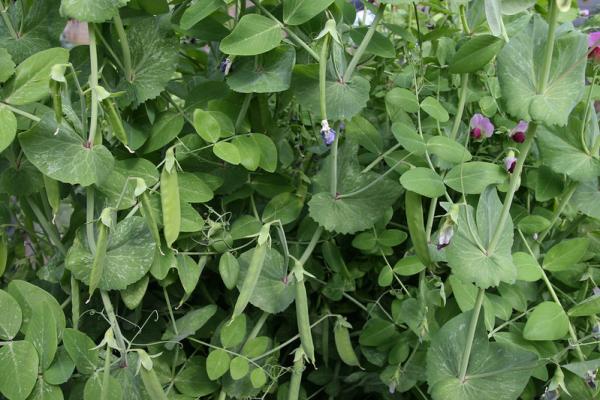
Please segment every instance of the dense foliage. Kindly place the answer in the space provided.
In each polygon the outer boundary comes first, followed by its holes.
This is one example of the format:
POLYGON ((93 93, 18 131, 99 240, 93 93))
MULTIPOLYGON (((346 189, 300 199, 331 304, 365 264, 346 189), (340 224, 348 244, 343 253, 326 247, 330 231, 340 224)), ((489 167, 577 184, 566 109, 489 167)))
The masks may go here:
POLYGON ((598 395, 600 281, 600 131, 598 120, 600 53, 600 20, 594 16, 573 27, 580 10, 568 0, 377 1, 315 0, 0 0, 0 397, 11 400, 110 399, 426 399, 440 400, 593 399, 598 395))

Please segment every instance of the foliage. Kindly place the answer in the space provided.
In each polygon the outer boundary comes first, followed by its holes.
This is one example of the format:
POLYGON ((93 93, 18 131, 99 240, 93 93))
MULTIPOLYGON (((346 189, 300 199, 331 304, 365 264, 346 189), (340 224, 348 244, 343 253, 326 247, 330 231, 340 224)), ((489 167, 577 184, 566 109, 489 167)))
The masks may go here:
POLYGON ((429 399, 437 400, 596 399, 600 394, 594 377, 600 364, 600 290, 595 284, 600 278, 600 128, 598 124, 600 45, 588 38, 597 18, 573 27, 579 10, 562 0, 363 1, 331 0, 0 0, 0 393, 9 400, 287 399, 429 399))

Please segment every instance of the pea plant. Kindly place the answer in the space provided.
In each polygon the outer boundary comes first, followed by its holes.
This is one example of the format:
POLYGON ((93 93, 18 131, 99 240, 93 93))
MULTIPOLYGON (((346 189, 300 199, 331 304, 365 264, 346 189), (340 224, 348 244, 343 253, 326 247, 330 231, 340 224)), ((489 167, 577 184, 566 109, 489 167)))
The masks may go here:
POLYGON ((0 398, 9 400, 376 399, 430 399, 435 400, 596 399, 600 395, 595 374, 600 364, 600 186, 600 102, 600 17, 587 15, 571 0, 378 0, 0 0, 0 398))

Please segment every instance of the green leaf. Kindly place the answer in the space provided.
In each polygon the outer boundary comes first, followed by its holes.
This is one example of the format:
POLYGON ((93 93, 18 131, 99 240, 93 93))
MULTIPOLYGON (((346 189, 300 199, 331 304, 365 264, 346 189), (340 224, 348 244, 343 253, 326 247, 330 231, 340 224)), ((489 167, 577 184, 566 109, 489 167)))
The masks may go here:
POLYGON ((324 0, 316 2, 311 0, 283 0, 283 20, 286 25, 299 25, 308 21, 329 7, 334 0, 324 0))
POLYGON ((87 186, 100 183, 109 175, 114 165, 114 158, 108 149, 102 145, 86 146, 87 142, 67 125, 63 124, 57 127, 53 115, 47 113, 39 123, 29 130, 19 135, 19 141, 23 150, 29 161, 45 175, 53 179, 66 183, 87 186))
POLYGON ((427 381, 429 385, 431 395, 434 400, 514 400, 522 393, 535 366, 536 356, 515 346, 501 343, 489 343, 482 318, 478 322, 466 373, 464 381, 460 381, 460 367, 467 340, 467 333, 472 315, 471 311, 460 314, 449 321, 433 336, 427 355, 427 381))
POLYGON ((221 130, 220 125, 218 121, 213 115, 210 111, 205 111, 201 109, 196 109, 193 114, 193 124, 196 131, 201 138, 210 143, 214 143, 218 141, 221 135, 221 130))
POLYGON ((83 395, 83 400, 93 400, 102 399, 102 392, 104 387, 107 398, 112 399, 123 399, 123 390, 121 385, 117 379, 111 375, 109 375, 107 385, 104 382, 104 373, 99 371, 88 378, 85 385, 83 395))
POLYGON ((600 161, 591 154, 589 150, 600 135, 600 131, 595 113, 590 113, 592 118, 588 118, 588 122, 584 127, 583 122, 585 111, 584 104, 580 104, 571 114, 565 128, 540 126, 537 136, 543 163, 559 174, 565 174, 578 181, 589 181, 600 175, 600 161))
MULTIPOLYGON (((350 82, 341 82, 337 80, 328 79, 325 85, 327 94, 326 99, 327 115, 330 120, 349 120, 362 111, 366 106, 369 99, 370 84, 366 79, 360 76, 354 76, 350 82)), ((300 105, 308 111, 314 114, 315 118, 322 119, 319 98, 319 89, 318 64, 308 64, 306 65, 295 65, 294 70, 292 84, 293 93, 300 105)))
POLYGON ((377 154, 381 153, 383 146, 383 140, 380 134, 374 126, 366 119, 360 115, 356 115, 352 120, 347 123, 345 132, 348 138, 354 141, 371 152, 377 154))
POLYGON ((541 232, 550 227, 551 223, 550 221, 543 217, 538 215, 528 215, 521 219, 518 223, 518 228, 525 234, 533 234, 541 232))
POLYGON ((456 141, 444 136, 432 136, 427 142, 427 150, 442 160, 456 164, 462 163, 470 161, 472 157, 469 151, 463 146, 456 141))
POLYGON ((197 285, 203 268, 202 260, 197 264, 190 256, 184 255, 177 255, 177 270, 180 281, 187 296, 193 292, 197 285))
POLYGON ((514 15, 526 10, 531 7, 536 3, 536 0, 502 0, 501 5, 502 13, 506 15, 514 15))
POLYGON ((386 106, 388 113, 393 114, 389 111, 393 108, 397 108, 408 113, 415 113, 420 110, 420 106, 417 97, 414 92, 404 88, 400 88, 396 87, 386 93, 385 100, 386 106))
POLYGON ((254 171, 259 167, 261 156, 261 151, 256 141, 252 137, 246 136, 239 136, 232 139, 232 144, 236 146, 240 155, 240 159, 241 163, 247 170, 254 171))
POLYGON ((43 176, 29 161, 23 160, 18 166, 5 168, 0 174, 0 192, 12 195, 25 196, 40 192, 44 187, 43 176))
POLYGON ((508 175, 500 165, 485 162, 475 161, 460 164, 451 169, 446 176, 444 180, 445 184, 454 190, 461 193, 468 194, 478 194, 484 191, 487 186, 501 184, 506 180, 508 175))
POLYGON ((37 380, 36 384, 27 400, 63 400, 64 398, 62 391, 60 387, 48 383, 41 377, 37 380))
POLYGON ((570 268, 575 264, 580 261, 587 251, 589 244, 589 239, 585 238, 576 238, 574 239, 565 240, 555 245, 549 250, 544 258, 543 264, 543 268, 549 271, 555 272, 568 270, 570 268))
POLYGON ((126 77, 119 82, 117 89, 127 91, 120 102, 125 105, 131 104, 135 107, 151 99, 155 98, 163 91, 175 72, 177 64, 178 41, 171 32, 167 32, 160 24, 158 17, 135 19, 135 23, 130 24, 126 31, 131 54, 132 66, 132 72, 130 77, 126 77))
POLYGON ((2 372, 0 375, 0 392, 9 399, 25 399, 31 392, 37 380, 38 364, 38 356, 34 347, 29 341, 13 341, 3 345, 0 349, 0 369, 2 372))
POLYGON ((140 152, 143 154, 151 153, 162 148, 179 135, 185 123, 183 116, 176 112, 167 111, 158 115, 154 123, 149 130, 149 137, 145 144, 140 148, 140 152))
POLYGON ((183 369, 177 375, 175 379, 174 384, 178 391, 187 396, 195 398, 206 396, 214 392, 219 388, 219 384, 210 380, 206 371, 206 361, 205 357, 195 356, 188 359, 183 369))
POLYGON ((48 369, 43 372, 43 377, 46 382, 53 385, 60 385, 68 381, 74 371, 75 365, 64 346, 58 347, 58 349, 54 360, 48 369))
POLYGON ((17 121, 15 115, 9 110, 5 108, 0 108, 0 152, 4 151, 13 141, 16 135, 17 127, 17 121))
POLYGON ((471 206, 462 206, 459 215, 458 228, 449 245, 446 249, 446 256, 454 274, 465 282, 473 282, 480 288, 485 289, 492 286, 497 286, 501 282, 514 283, 517 276, 517 270, 512 261, 511 249, 513 242, 513 227, 512 220, 508 218, 494 251, 489 255, 486 251, 499 221, 502 205, 494 188, 490 186, 480 197, 477 209, 476 220, 471 206))
POLYGON ((99 362, 99 353, 97 349, 95 349, 96 345, 86 334, 75 329, 69 328, 64 330, 63 341, 64 347, 73 361, 78 371, 82 374, 88 375, 93 373, 98 366, 99 362))
POLYGON ((221 349, 217 349, 211 351, 208 356, 206 361, 207 371, 208 378, 214 381, 222 376, 229 370, 230 362, 230 356, 225 350, 221 349))
MULTIPOLYGON (((121 290, 142 278, 150 269, 154 256, 155 243, 143 217, 134 216, 125 219, 118 223, 110 233, 101 280, 98 287, 104 290, 121 290)), ((88 284, 94 257, 88 246, 88 242, 86 238, 85 226, 78 231, 72 246, 69 250, 65 262, 66 266, 78 280, 88 284)))
POLYGON ((188 312, 182 317, 176 320, 175 324, 177 328, 177 335, 173 330, 172 326, 170 325, 160 339, 172 342, 165 344, 165 347, 170 350, 174 348, 175 344, 174 342, 178 342, 187 337, 192 335, 206 324, 216 312, 218 308, 214 305, 208 305, 188 312))
POLYGON ((553 302, 546 301, 537 305, 528 316, 523 332, 524 339, 537 341, 546 340, 558 340, 562 338, 568 333, 569 325, 569 319, 561 306, 553 302))
POLYGON ((440 176, 434 171, 428 168, 420 167, 410 169, 400 177, 400 182, 406 189, 414 192, 426 197, 434 198, 443 195, 445 192, 445 186, 440 176))
POLYGON ((296 60, 296 52, 294 48, 288 45, 282 45, 264 54, 257 60, 253 57, 245 57, 236 62, 235 66, 232 71, 227 77, 227 83, 233 91, 241 93, 267 93, 280 92, 289 89, 291 83, 292 73, 296 60))
POLYGON ((581 212, 593 218, 600 220, 600 191, 596 180, 592 181, 579 184, 571 200, 574 207, 581 212))
POLYGON ((584 62, 574 64, 573 60, 585 59, 587 50, 587 37, 582 32, 563 30, 556 35, 548 82, 543 93, 539 91, 540 76, 543 72, 544 53, 548 34, 548 25, 542 18, 536 15, 529 24, 510 40, 498 56, 498 78, 508 112, 518 119, 538 121, 550 125, 566 125, 570 113, 583 95, 585 66, 584 62))
POLYGON ((17 66, 14 77, 7 84, 7 94, 4 101, 13 105, 22 105, 32 103, 43 99, 47 97, 49 92, 48 88, 50 79, 51 68, 56 64, 63 64, 68 62, 69 53, 66 49, 60 48, 53 48, 47 50, 41 51, 31 56, 17 66))
POLYGON ((120 292, 122 300, 126 306, 129 310, 134 310, 140 305, 146 294, 147 289, 149 281, 149 276, 147 273, 143 278, 136 282, 131 284, 125 289, 120 292))
MULTIPOLYGON (((279 252, 273 248, 269 248, 266 253, 262 269, 254 290, 250 298, 249 302, 256 307, 271 314, 275 314, 284 311, 291 304, 295 297, 295 279, 286 283, 286 267, 283 258, 279 252)), ((238 290, 240 290, 245 279, 254 249, 243 253, 238 259, 240 267, 239 277, 237 283, 238 290)))
POLYGON ((268 202, 263 211, 262 220, 265 222, 280 220, 283 225, 289 224, 297 219, 301 212, 304 204, 302 198, 295 194, 287 192, 284 192, 274 197, 268 202))
POLYGON ((476 72, 485 66, 498 54, 504 45, 504 41, 497 37, 484 34, 471 38, 460 47, 449 64, 449 72, 459 74, 476 72))
POLYGON ((220 339, 221 343, 224 348, 234 348, 242 343, 246 335, 246 318, 245 314, 241 314, 229 323, 222 325, 220 333, 220 339))
POLYGON ((337 198, 332 196, 329 191, 329 176, 331 157, 327 158, 325 167, 321 169, 316 179, 318 183, 315 187, 316 193, 308 203, 310 216, 327 230, 345 234, 353 233, 370 228, 383 216, 387 208, 391 206, 399 196, 401 192, 400 185, 373 172, 361 173, 356 160, 356 145, 348 143, 341 150, 342 156, 338 161, 338 180, 337 191, 341 194, 349 194, 355 192, 351 197, 337 198))
POLYGON ((393 270, 396 274, 403 276, 410 276, 415 275, 424 269, 425 269, 425 265, 421 262, 417 256, 408 256, 401 259, 394 265, 393 270))
POLYGON ((221 256, 219 263, 219 272, 222 279, 227 289, 231 290, 235 287, 238 280, 239 270, 239 264, 236 258, 229 252, 224 252, 221 256))
POLYGON ((361 346, 367 346, 376 347, 390 342, 395 339, 397 339, 399 335, 393 322, 376 317, 375 317, 368 320, 360 333, 359 342, 361 346))
POLYGON ((109 20, 118 12, 118 8, 123 6, 128 2, 123 0, 61 0, 61 5, 60 9, 62 14, 68 17, 76 20, 100 23, 109 20))
POLYGON ((283 37, 283 32, 279 23, 261 15, 255 14, 245 14, 239 21, 231 33, 220 42, 220 50, 224 53, 232 55, 241 55, 250 56, 264 53, 278 46, 283 37))
POLYGON ((392 124, 392 132, 397 141, 407 150, 418 155, 424 155, 427 150, 427 146, 423 138, 419 135, 414 127, 410 126, 403 122, 396 122, 392 124))
POLYGON ((25 339, 33 344, 39 357, 40 366, 44 370, 48 368, 52 362, 56 353, 58 344, 57 330, 56 322, 52 313, 50 305, 44 304, 41 308, 33 311, 33 315, 27 327, 25 335, 25 339))
POLYGON ((0 315, 0 339, 5 340, 12 340, 18 334, 22 321, 22 311, 17 301, 7 292, 3 290, 0 290, 0 308, 2 312, 0 315))
POLYGON ((180 197, 181 201, 188 203, 205 203, 213 199, 214 194, 211 188, 205 183, 200 174, 184 172, 178 172, 178 178, 180 197))
MULTIPOLYGON (((365 50, 365 54, 372 54, 384 58, 395 58, 396 54, 396 50, 391 40, 383 34, 377 31, 375 31, 365 50)), ((354 43, 361 43, 366 35, 369 27, 358 27, 350 30, 350 37, 354 43)))
POLYGON ((249 370, 249 365, 248 361, 244 358, 239 356, 232 359, 230 366, 230 374, 233 380, 239 380, 243 378, 248 374, 249 370))
POLYGON ((437 99, 433 97, 429 96, 424 99, 421 103, 420 106, 426 113, 439 122, 446 122, 450 119, 447 111, 437 99))
POLYGON ((260 150, 260 156, 259 167, 268 172, 275 172, 277 167, 278 153, 277 148, 271 138, 263 134, 255 133, 249 135, 255 142, 258 146, 260 150))
POLYGON ((188 30, 201 21, 216 11, 220 8, 225 5, 224 0, 198 0, 190 5, 184 12, 181 18, 180 23, 181 29, 188 30))
POLYGON ((517 252, 512 255, 513 262, 517 268, 517 279, 520 280, 530 282, 534 282, 542 278, 542 272, 537 260, 528 253, 522 252, 517 252))
POLYGON ((600 313, 600 296, 595 295, 579 303, 574 306, 568 311, 568 315, 573 317, 588 316, 592 316, 600 313))
POLYGON ((251 372, 250 377, 251 382, 253 387, 258 389, 259 388, 263 387, 267 382, 267 377, 263 370, 258 368, 256 368, 251 372))
POLYGON ((15 72, 15 64, 9 52, 4 48, 0 46, 0 83, 6 82, 15 72))
POLYGON ((143 179, 147 187, 152 187, 158 182, 159 176, 158 171, 153 163, 143 158, 130 158, 128 159, 116 161, 113 168, 108 177, 97 186, 98 190, 107 197, 105 199, 104 207, 112 207, 120 209, 126 209, 132 207, 136 204, 136 198, 135 194, 136 184, 136 180, 130 178, 139 178, 143 179))
POLYGON ((241 160, 240 152, 238 150, 236 146, 231 143, 222 141, 217 143, 213 147, 213 153, 222 160, 234 165, 240 164, 241 160))

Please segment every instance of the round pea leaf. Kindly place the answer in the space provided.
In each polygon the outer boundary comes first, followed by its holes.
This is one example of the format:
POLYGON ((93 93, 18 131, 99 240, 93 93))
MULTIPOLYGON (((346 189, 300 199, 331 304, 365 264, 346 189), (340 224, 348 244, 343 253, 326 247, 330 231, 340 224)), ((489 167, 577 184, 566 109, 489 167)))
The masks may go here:
POLYGON ((449 121, 449 114, 439 101, 432 96, 427 97, 421 102, 420 107, 429 115, 436 120, 443 123, 449 121))
MULTIPOLYGON (((104 374, 101 372, 96 372, 88 378, 84 388, 84 395, 83 400, 92 400, 101 399, 104 385, 104 374)), ((107 398, 112 399, 123 399, 123 389, 119 381, 111 375, 109 375, 108 382, 108 387, 106 388, 107 398)))
POLYGON ((276 48, 263 55, 259 61, 255 61, 255 57, 246 57, 241 59, 235 66, 232 73, 228 74, 227 81, 230 88, 236 92, 243 93, 263 93, 280 92, 289 89, 291 81, 293 67, 296 60, 296 53, 293 47, 287 45, 276 48))
POLYGON ((445 193, 445 186, 441 177, 434 171, 428 168, 420 167, 413 168, 404 173, 400 178, 400 182, 406 189, 430 198, 439 197, 445 193))
POLYGON ((29 130, 19 135, 19 141, 24 152, 30 162, 44 174, 53 179, 66 183, 87 186, 100 183, 106 179, 114 167, 114 158, 108 149, 102 145, 88 146, 86 141, 65 123, 57 127, 53 114, 46 114, 39 123, 29 130))
POLYGON ((126 5, 127 1, 125 0, 61 0, 61 13, 67 17, 82 21, 100 23, 110 19, 117 13, 119 7, 126 5))
POLYGON ((318 1, 308 0, 285 0, 283 3, 283 19, 285 24, 290 25, 299 25, 308 21, 329 7, 333 0, 322 0, 318 1))
POLYGON ((219 387, 218 383, 210 381, 206 371, 207 369, 205 357, 195 356, 187 360, 183 369, 177 375, 175 379, 175 386, 182 394, 196 398, 206 396, 216 391, 219 387))
MULTIPOLYGON (((155 243, 144 219, 140 217, 134 216, 121 221, 110 234, 107 250, 104 262, 103 274, 99 286, 102 290, 123 290, 129 285, 141 279, 150 269, 154 256, 155 243)), ((72 246, 67 255, 65 262, 67 267, 74 275, 78 279, 88 284, 94 257, 88 246, 84 227, 78 231, 72 246)))
POLYGON ((234 55, 243 55, 250 56, 264 53, 278 46, 283 38, 283 32, 279 23, 261 15, 255 14, 248 14, 243 16, 230 34, 221 41, 220 46, 220 50, 224 53, 234 55))
POLYGON ((466 194, 479 194, 488 186, 502 183, 507 179, 508 175, 500 165, 485 162, 475 161, 460 164, 451 169, 446 176, 444 180, 445 184, 454 190, 466 194))
POLYGON ((547 301, 538 304, 528 316, 523 332, 524 339, 537 341, 544 340, 558 340, 562 338, 568 333, 569 325, 569 319, 561 306, 554 302, 547 301))
POLYGON ((0 108, 0 152, 4 151, 12 142, 16 136, 17 126, 17 121, 15 115, 9 110, 5 108, 0 108))
POLYGON ((3 345, 0 349, 0 369, 2 372, 0 375, 0 391, 7 399, 25 399, 31 392, 36 382, 38 370, 38 355, 33 345, 27 341, 14 341, 3 345))
POLYGON ((217 349, 210 352, 207 358, 206 362, 207 370, 207 374, 210 379, 214 381, 224 375, 229 369, 231 359, 229 355, 225 350, 221 349, 217 349))
POLYGON ((439 158, 445 161, 456 164, 470 161, 472 157, 469 151, 462 145, 446 136, 434 136, 427 141, 427 149, 430 153, 434 154, 439 158))
POLYGON ((216 156, 225 161, 231 164, 236 165, 240 164, 241 160, 240 152, 239 152, 237 147, 233 144, 228 142, 217 142, 213 147, 213 152, 216 156))
POLYGON ((22 321, 22 312, 18 303, 10 294, 3 290, 0 290, 0 309, 2 312, 0 315, 0 339, 7 340, 11 340, 18 334, 22 321))
POLYGON ((501 39, 495 36, 489 35, 479 35, 470 39, 458 49, 449 65, 449 71, 452 73, 470 73, 475 72, 481 69, 490 62, 495 55, 501 50, 505 42, 501 39))
MULTIPOLYGON (((285 281, 286 275, 284 260, 280 253, 274 249, 268 249, 266 253, 265 260, 255 288, 250 298, 250 303, 264 311, 273 314, 278 313, 283 311, 292 303, 295 296, 295 280, 285 281)), ((240 265, 239 278, 237 282, 238 289, 241 289, 244 280, 246 276, 250 262, 254 249, 246 252, 241 255, 238 260, 240 265)))

